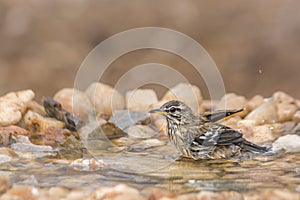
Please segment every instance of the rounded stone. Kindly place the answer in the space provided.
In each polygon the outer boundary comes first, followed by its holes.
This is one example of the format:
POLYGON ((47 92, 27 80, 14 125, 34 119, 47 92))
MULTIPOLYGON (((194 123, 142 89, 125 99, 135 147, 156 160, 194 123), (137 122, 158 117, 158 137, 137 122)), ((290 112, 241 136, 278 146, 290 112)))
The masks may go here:
POLYGON ((35 95, 33 91, 31 90, 22 90, 24 91, 15 92, 11 92, 1 97, 0 98, 0 126, 5 126, 12 125, 17 123, 21 120, 22 116, 22 114, 26 111, 27 107, 27 104, 33 99, 35 95))
POLYGON ((252 111, 244 118, 247 120, 254 120, 256 123, 256 125, 270 123, 276 123, 278 120, 276 106, 273 102, 266 102, 252 111))
MULTIPOLYGON (((247 99, 243 96, 236 95, 235 93, 228 93, 221 98, 220 102, 218 102, 216 106, 216 110, 222 110, 226 109, 227 110, 238 109, 245 108, 246 107, 247 101, 247 99)), ((236 114, 237 115, 243 117, 247 114, 248 111, 245 109, 245 110, 241 112, 236 114)))
POLYGON ((54 95, 54 100, 58 101, 62 106, 62 108, 66 110, 75 116, 84 121, 89 118, 87 117, 92 114, 93 110, 93 108, 90 100, 88 96, 83 92, 73 88, 64 88, 60 90, 54 95))
POLYGON ((194 112, 198 112, 198 111, 203 99, 201 93, 200 89, 196 86, 189 84, 185 83, 181 83, 172 88, 167 92, 166 93, 162 99, 162 102, 164 102, 172 100, 179 100, 183 102, 189 106, 193 111, 194 112))
POLYGON ((114 109, 115 110, 124 109, 125 107, 125 99, 120 93, 110 86, 102 83, 93 83, 87 88, 86 92, 92 103, 92 104, 96 110, 96 112, 102 114, 102 113, 110 115, 112 115, 114 109))
POLYGON ((136 90, 129 91, 126 93, 126 97, 127 109, 132 110, 144 111, 148 111, 150 109, 151 105, 156 104, 158 101, 156 94, 153 90, 149 89, 138 89, 136 90))

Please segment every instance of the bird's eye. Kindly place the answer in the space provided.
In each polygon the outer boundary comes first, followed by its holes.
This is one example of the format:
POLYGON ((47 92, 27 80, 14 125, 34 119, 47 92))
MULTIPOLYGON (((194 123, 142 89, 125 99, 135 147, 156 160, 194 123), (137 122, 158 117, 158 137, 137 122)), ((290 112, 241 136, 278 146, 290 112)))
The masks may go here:
POLYGON ((175 109, 177 108, 171 107, 169 111, 173 113, 177 110, 175 109))

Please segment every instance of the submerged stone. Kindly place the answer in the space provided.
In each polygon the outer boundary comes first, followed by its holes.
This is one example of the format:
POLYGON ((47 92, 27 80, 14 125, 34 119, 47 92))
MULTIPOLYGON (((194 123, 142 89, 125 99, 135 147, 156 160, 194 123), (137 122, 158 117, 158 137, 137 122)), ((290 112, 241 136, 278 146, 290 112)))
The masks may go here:
POLYGON ((149 119, 149 113, 147 112, 136 111, 122 110, 116 110, 113 115, 108 121, 114 124, 119 128, 123 130, 124 130, 131 126, 138 124, 146 124, 149 119))

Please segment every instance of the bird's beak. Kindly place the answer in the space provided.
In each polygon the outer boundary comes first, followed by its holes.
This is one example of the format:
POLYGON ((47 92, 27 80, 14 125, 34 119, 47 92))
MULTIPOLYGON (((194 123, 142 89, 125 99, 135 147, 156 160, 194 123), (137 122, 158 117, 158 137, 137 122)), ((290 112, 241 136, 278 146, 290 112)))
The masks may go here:
POLYGON ((154 110, 150 110, 149 113, 154 113, 162 115, 166 115, 168 113, 164 111, 163 111, 160 109, 152 109, 154 110))

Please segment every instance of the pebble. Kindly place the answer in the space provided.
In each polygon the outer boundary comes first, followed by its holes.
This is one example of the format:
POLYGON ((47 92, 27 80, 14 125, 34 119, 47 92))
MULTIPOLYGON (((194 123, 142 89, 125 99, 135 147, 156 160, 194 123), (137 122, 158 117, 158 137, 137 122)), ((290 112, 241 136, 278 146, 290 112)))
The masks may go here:
POLYGON ((12 125, 17 123, 22 119, 22 115, 25 111, 27 107, 28 102, 29 102, 33 99, 35 95, 33 91, 31 90, 25 90, 17 92, 12 92, 0 97, 0 126, 7 126, 12 125))
POLYGON ((93 111, 93 109, 92 104, 88 96, 83 92, 73 88, 63 88, 56 93, 53 98, 61 104, 63 109, 67 110, 70 113, 80 119, 80 120, 85 121, 92 115, 93 111))
POLYGON ((275 92, 272 97, 272 99, 275 103, 279 103, 282 104, 280 103, 290 104, 294 104, 296 103, 294 98, 287 94, 281 91, 277 91, 279 92, 275 92))
POLYGON ((237 126, 240 127, 252 127, 256 126, 257 122, 255 120, 243 119, 245 120, 241 120, 237 122, 237 126))
POLYGON ((13 135, 23 135, 27 136, 30 135, 30 132, 27 130, 17 126, 13 125, 5 127, 0 127, 0 135, 2 134, 9 133, 13 135))
POLYGON ((255 109, 264 103, 264 99, 263 96, 260 95, 256 95, 250 99, 246 104, 246 106, 247 110, 251 111, 255 109))
POLYGON ((11 133, 7 132, 2 132, 4 133, 0 133, 0 146, 2 146, 6 147, 10 145, 12 140, 12 136, 11 133))
POLYGON ((300 123, 300 110, 299 110, 295 112, 293 116, 293 120, 297 123, 300 123))
MULTIPOLYGON (((238 109, 245 108, 246 107, 247 101, 247 99, 243 96, 236 95, 235 93, 228 93, 221 98, 220 102, 218 102, 216 106, 216 110, 222 110, 226 109, 227 110, 238 109)), ((245 110, 241 112, 236 114, 237 115, 243 117, 247 114, 248 111, 245 109, 245 110)))
POLYGON ((153 90, 149 89, 138 89, 134 90, 126 92, 126 97, 127 109, 132 110, 142 111, 146 111, 147 113, 151 107, 151 105, 156 104, 158 101, 156 94, 153 90))
POLYGON ((199 108, 202 103, 202 97, 200 89, 196 86, 186 83, 179 83, 179 84, 172 88, 167 92, 166 93, 162 99, 162 102, 166 102, 172 100, 179 100, 183 102, 189 106, 193 111, 194 112, 198 112, 199 108))
POLYGON ((29 101, 27 105, 27 109, 40 114, 42 115, 46 115, 46 112, 43 106, 37 102, 33 100, 31 101, 29 101))
POLYGON ((277 114, 279 123, 280 122, 284 122, 292 120, 298 108, 297 107, 295 104, 287 104, 281 103, 276 105, 277 109, 277 114))
POLYGON ((110 86, 102 83, 92 83, 87 89, 85 92, 90 99, 92 103, 92 104, 95 108, 97 113, 104 114, 112 115, 113 111, 113 110, 117 110, 124 109, 125 107, 125 99, 120 93, 110 86))
POLYGON ((2 146, 6 147, 10 145, 12 141, 12 137, 15 136, 19 135, 23 135, 27 136, 30 135, 30 132, 20 127, 13 125, 5 127, 0 127, 0 146, 2 146))
POLYGON ((280 137, 273 143, 272 148, 273 151, 277 152, 281 150, 286 150, 284 151, 293 153, 297 152, 300 152, 300 136, 296 135, 287 135, 280 137))
POLYGON ((117 200, 145 200, 146 198, 140 194, 138 190, 130 187, 124 184, 120 184, 113 187, 102 187, 94 191, 90 197, 86 199, 91 200, 98 199, 117 200))
POLYGON ((245 129, 242 129, 243 137, 248 140, 254 143, 263 143, 272 141, 277 138, 276 137, 272 130, 266 125, 259 125, 261 126, 249 127, 245 129))
POLYGON ((64 128, 65 124, 64 123, 53 118, 48 118, 44 117, 37 113, 33 112, 29 110, 25 115, 24 117, 24 121, 27 127, 31 132, 35 133, 39 133, 43 132, 50 127, 60 128, 60 129, 64 128))
POLYGON ((272 102, 266 102, 252 111, 244 118, 247 120, 253 120, 257 123, 255 124, 258 125, 270 123, 276 123, 278 120, 276 108, 275 104, 272 102))
POLYGON ((128 137, 137 138, 150 138, 156 134, 156 131, 149 127, 150 126, 140 125, 135 125, 133 126, 132 126, 126 129, 125 132, 130 136, 128 137))

